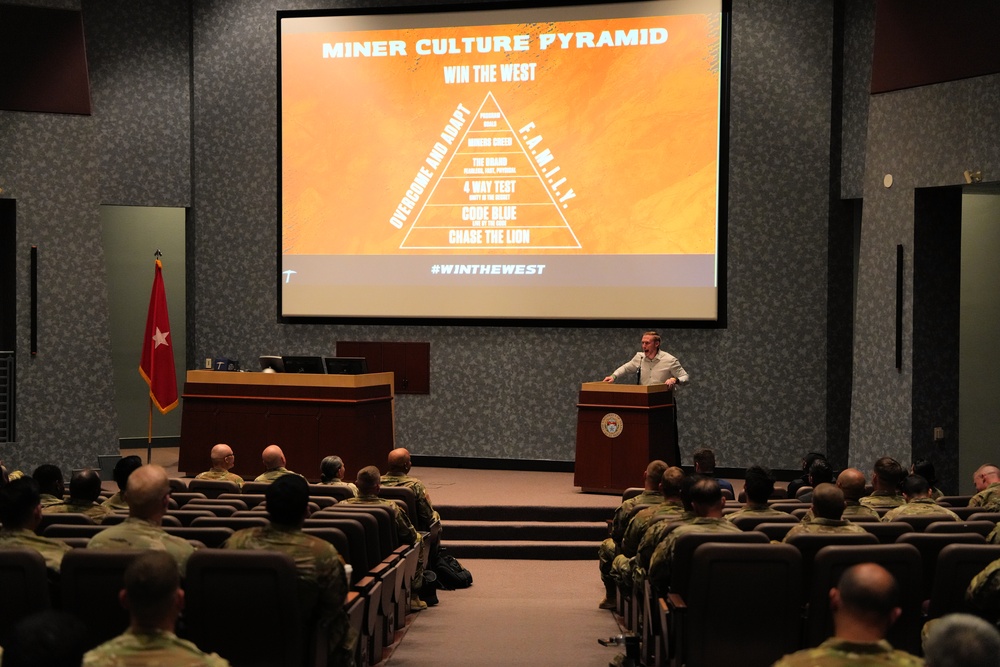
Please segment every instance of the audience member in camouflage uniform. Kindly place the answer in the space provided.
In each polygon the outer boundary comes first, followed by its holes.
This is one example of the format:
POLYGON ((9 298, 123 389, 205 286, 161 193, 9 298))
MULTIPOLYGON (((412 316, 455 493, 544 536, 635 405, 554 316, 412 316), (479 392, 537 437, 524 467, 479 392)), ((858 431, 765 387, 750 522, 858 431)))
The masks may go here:
POLYGON ((962 613, 953 613, 936 620, 924 643, 924 654, 927 667, 995 667, 1000 664, 1000 633, 996 627, 973 615, 962 613))
POLYGON ((134 471, 142 466, 141 457, 134 455, 124 457, 117 462, 113 470, 113 478, 120 490, 107 500, 102 503, 102 505, 116 511, 124 510, 128 510, 129 506, 124 497, 127 486, 127 482, 130 476, 134 471))
MULTIPOLYGON (((836 486, 843 491, 845 499, 845 507, 841 517, 848 520, 856 516, 867 516, 879 519, 879 513, 873 509, 860 504, 859 499, 865 495, 866 491, 865 487, 866 481, 864 473, 855 468, 848 468, 841 472, 836 481, 836 486)), ((811 521, 815 516, 810 508, 803 517, 802 522, 811 521)))
POLYGON ((1000 511, 1000 469, 990 463, 980 467, 974 474, 974 482, 978 493, 970 499, 969 506, 976 507, 983 507, 985 511, 1000 511))
POLYGON ((1000 524, 998 524, 990 533, 987 537, 986 540, 988 544, 995 544, 1000 545, 1000 524))
POLYGON ((170 535, 161 528, 162 519, 168 508, 170 489, 167 473, 161 466, 147 465, 139 468, 128 477, 126 495, 129 505, 129 517, 122 523, 108 527, 91 538, 87 548, 98 549, 132 549, 165 551, 173 557, 182 576, 188 559, 195 548, 184 539, 170 535))
POLYGON ((343 559, 334 547, 326 541, 303 532, 301 528, 308 515, 309 487, 305 479, 297 475, 285 475, 273 482, 265 492, 267 513, 270 519, 270 526, 248 528, 237 531, 226 542, 225 549, 271 550, 287 554, 295 561, 301 579, 316 588, 318 599, 311 605, 304 601, 307 606, 315 606, 318 616, 329 628, 330 665, 351 665, 357 636, 351 629, 343 606, 349 587, 343 559))
POLYGON ((23 667, 79 667, 87 649, 93 646, 93 640, 88 634, 88 628, 82 619, 68 612, 48 609, 25 616, 3 632, 5 636, 2 657, 3 664, 8 666, 19 665, 23 667))
POLYGON ((936 501, 945 495, 936 486, 937 482, 935 468, 933 463, 926 459, 916 459, 911 466, 910 474, 915 474, 924 477, 928 482, 930 489, 930 498, 936 501))
POLYGON ((882 457, 875 462, 872 479, 873 491, 871 495, 861 498, 859 503, 871 508, 886 508, 897 507, 905 504, 905 500, 899 493, 899 487, 905 476, 903 468, 896 460, 889 457, 882 457))
POLYGON ((41 519, 40 495, 38 483, 32 477, 22 477, 3 486, 0 490, 0 521, 3 525, 0 535, 0 549, 30 549, 36 551, 42 555, 49 570, 59 572, 63 555, 70 550, 69 546, 60 541, 36 535, 34 531, 41 519))
POLYGON ((902 487, 903 495, 906 500, 906 504, 890 510, 881 518, 886 522, 895 520, 898 516, 916 516, 939 515, 941 520, 961 521, 959 516, 947 508, 936 503, 930 496, 930 487, 926 479, 918 475, 910 475, 904 481, 902 487))
POLYGON ((793 526, 786 535, 783 541, 787 542, 796 535, 806 533, 865 533, 866 531, 860 526, 842 518, 845 507, 844 492, 833 484, 825 483, 815 487, 811 509, 813 518, 793 526))
POLYGON ((417 516, 414 524, 417 529, 425 532, 429 531, 432 524, 440 521, 440 515, 433 509, 427 489, 420 480, 408 474, 411 468, 410 453, 404 448, 398 448, 390 452, 388 459, 388 472, 381 476, 380 483, 382 487, 397 487, 401 486, 410 488, 416 497, 416 504, 417 516))
POLYGON ((598 604, 600 609, 613 609, 616 605, 616 586, 611 574, 612 564, 615 558, 621 551, 621 545, 632 510, 638 505, 657 505, 663 502, 663 496, 659 489, 662 476, 668 465, 663 460, 654 460, 648 464, 644 474, 644 489, 640 494, 623 501, 614 514, 611 527, 611 536, 603 541, 598 550, 600 576, 605 586, 606 592, 605 598, 598 604))
POLYGON ((265 468, 265 472, 255 478, 254 482, 272 482, 285 475, 299 475, 285 468, 286 460, 282 450, 276 445, 273 444, 266 447, 262 453, 262 462, 265 468))
POLYGON ((244 479, 238 475, 228 472, 235 466, 235 457, 230 445, 223 443, 214 445, 211 451, 210 456, 212 466, 210 470, 197 474, 195 479, 203 480, 230 481, 236 483, 241 489, 244 483, 244 479))
POLYGON ((809 467, 808 477, 809 485, 813 489, 807 490, 797 496, 797 501, 805 503, 811 503, 812 501, 815 487, 823 483, 834 483, 833 469, 826 459, 818 459, 809 467))
POLYGON ((176 621, 183 607, 184 594, 180 587, 178 572, 173 560, 164 552, 152 551, 139 555, 127 568, 124 575, 124 587, 120 594, 121 603, 129 610, 130 626, 124 633, 98 646, 84 655, 83 667, 153 667, 164 665, 175 667, 227 667, 229 662, 215 654, 205 654, 192 643, 177 637, 175 633, 176 621))
POLYGON ((359 493, 358 497, 346 499, 340 502, 348 504, 360 504, 379 505, 387 507, 392 515, 400 544, 413 545, 418 549, 418 565, 412 580, 411 611, 418 611, 424 609, 428 606, 421 597, 420 590, 424 582, 424 571, 427 556, 425 547, 422 537, 412 525, 406 513, 402 511, 396 503, 378 496, 381 474, 377 466, 367 466, 359 471, 356 482, 359 493))
POLYGON ((37 467, 32 474, 33 479, 38 483, 41 501, 40 502, 43 512, 49 507, 63 502, 65 493, 64 481, 61 469, 57 466, 50 464, 44 464, 37 467))
POLYGON ((628 524, 622 543, 621 552, 612 561, 611 577, 619 588, 630 588, 637 577, 641 580, 645 573, 643 568, 640 574, 635 572, 637 552, 644 536, 651 527, 661 522, 671 522, 687 516, 681 497, 681 490, 685 477, 682 469, 678 467, 670 467, 663 473, 660 486, 664 499, 663 503, 640 510, 628 524))
POLYGON ((837 587, 830 591, 830 603, 834 625, 834 636, 818 646, 787 655, 775 663, 773 667, 918 667, 924 664, 922 660, 908 653, 894 649, 885 639, 889 629, 900 615, 898 586, 890 573, 877 564, 865 563, 848 568, 841 577, 837 587))
POLYGON ((966 592, 966 600, 972 610, 979 615, 995 624, 1000 625, 1000 559, 997 559, 987 566, 971 580, 966 592))
POLYGON ((97 472, 92 469, 88 468, 74 473, 70 483, 70 496, 65 502, 50 506, 43 511, 47 513, 78 513, 87 515, 97 523, 101 523, 107 516, 114 514, 113 510, 98 503, 101 489, 101 479, 97 472))
POLYGON ((729 521, 742 516, 762 517, 777 516, 787 517, 787 513, 770 507, 768 501, 774 491, 775 480, 771 472, 760 466, 752 466, 745 471, 745 484, 744 489, 746 496, 746 502, 743 507, 724 517, 729 521))
POLYGON ((648 578, 657 589, 662 592, 668 589, 675 546, 678 538, 689 533, 703 533, 707 532, 718 533, 732 532, 739 533, 743 531, 721 516, 725 501, 716 479, 699 477, 688 488, 687 493, 695 518, 687 522, 678 525, 667 533, 666 537, 657 545, 651 557, 648 572, 648 578))
POLYGON ((358 494, 357 486, 351 482, 345 482, 343 479, 346 473, 346 468, 341 457, 333 455, 324 458, 321 462, 321 471, 320 484, 324 485, 348 487, 356 498, 358 494))

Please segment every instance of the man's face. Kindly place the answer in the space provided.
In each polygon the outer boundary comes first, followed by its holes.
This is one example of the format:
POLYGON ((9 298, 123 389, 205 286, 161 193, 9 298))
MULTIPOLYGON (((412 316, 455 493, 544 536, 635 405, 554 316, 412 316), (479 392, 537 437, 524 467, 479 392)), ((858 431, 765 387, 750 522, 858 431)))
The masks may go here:
POLYGON ((227 471, 233 467, 234 467, 235 461, 235 457, 232 451, 229 450, 224 459, 224 466, 227 471))
POLYGON ((642 350, 647 359, 651 359, 655 357, 659 350, 659 344, 653 336, 645 335, 642 339, 642 350))
POLYGON ((974 481, 977 491, 982 491, 990 485, 991 481, 991 473, 990 469, 984 469, 974 473, 974 481))

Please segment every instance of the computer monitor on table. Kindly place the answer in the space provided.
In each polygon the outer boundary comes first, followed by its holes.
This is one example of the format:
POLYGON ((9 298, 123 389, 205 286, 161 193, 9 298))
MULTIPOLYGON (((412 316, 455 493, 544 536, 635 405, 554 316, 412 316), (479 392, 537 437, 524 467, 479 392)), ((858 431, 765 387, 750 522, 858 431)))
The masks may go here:
POLYGON ((274 355, 261 355, 259 358, 259 363, 262 371, 267 372, 284 373, 284 366, 282 357, 274 355))
POLYGON ((368 373, 367 360, 363 357, 326 357, 324 360, 327 374, 336 374, 355 375, 368 373))
POLYGON ((282 357, 285 373, 298 373, 325 374, 326 370, 323 362, 323 358, 318 356, 289 356, 287 355, 282 357))

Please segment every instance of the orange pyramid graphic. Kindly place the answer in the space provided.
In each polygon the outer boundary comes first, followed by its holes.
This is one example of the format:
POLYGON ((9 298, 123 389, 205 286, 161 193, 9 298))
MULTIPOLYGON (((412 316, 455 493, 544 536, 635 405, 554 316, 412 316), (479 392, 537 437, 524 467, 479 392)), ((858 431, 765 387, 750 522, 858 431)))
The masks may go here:
POLYGON ((560 204, 558 169, 541 170, 512 127, 490 91, 486 96, 449 158, 440 177, 415 218, 400 245, 400 249, 469 250, 537 250, 582 248, 564 215, 565 204, 560 204))

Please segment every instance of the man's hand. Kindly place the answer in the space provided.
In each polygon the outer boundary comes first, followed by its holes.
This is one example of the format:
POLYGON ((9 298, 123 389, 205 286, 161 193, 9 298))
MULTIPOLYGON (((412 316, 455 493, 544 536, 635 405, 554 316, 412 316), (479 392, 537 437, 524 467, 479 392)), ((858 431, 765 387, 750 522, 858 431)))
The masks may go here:
POLYGON ((603 381, 607 383, 612 383, 616 382, 614 376, 610 376, 605 377, 603 381))

